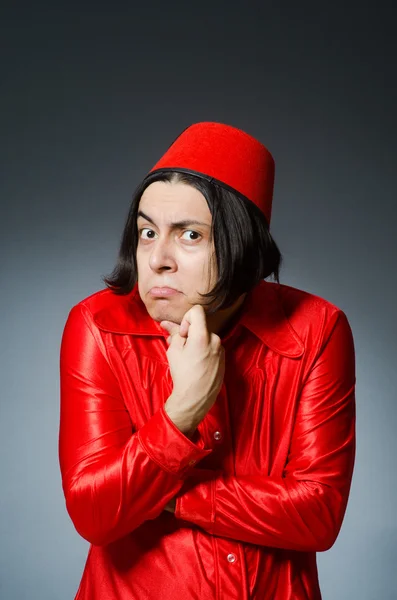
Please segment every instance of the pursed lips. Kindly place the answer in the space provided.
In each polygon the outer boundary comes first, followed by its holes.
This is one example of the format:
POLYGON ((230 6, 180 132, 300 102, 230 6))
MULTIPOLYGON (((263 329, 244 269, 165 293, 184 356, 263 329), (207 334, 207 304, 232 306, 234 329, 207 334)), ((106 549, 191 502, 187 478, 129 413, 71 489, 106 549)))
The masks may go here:
POLYGON ((152 287, 149 292, 152 296, 164 297, 171 296, 181 293, 177 289, 170 287, 152 287))

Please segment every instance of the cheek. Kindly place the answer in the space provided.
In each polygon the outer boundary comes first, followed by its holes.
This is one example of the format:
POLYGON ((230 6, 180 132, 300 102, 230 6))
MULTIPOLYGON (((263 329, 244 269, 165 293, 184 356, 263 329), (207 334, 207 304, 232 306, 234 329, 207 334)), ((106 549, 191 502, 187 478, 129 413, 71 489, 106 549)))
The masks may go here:
POLYGON ((138 249, 137 248, 136 255, 136 259, 137 269, 144 269, 145 265, 147 263, 147 259, 145 262, 145 258, 142 252, 138 249))
POLYGON ((149 270, 144 261, 139 261, 137 257, 136 261, 137 277, 138 288, 139 287, 142 291, 146 288, 148 280, 149 280, 149 270))
POLYGON ((179 273, 183 273, 183 276, 187 279, 194 282, 201 282, 206 277, 208 269, 208 258, 201 256, 191 256, 179 261, 178 266, 179 273))

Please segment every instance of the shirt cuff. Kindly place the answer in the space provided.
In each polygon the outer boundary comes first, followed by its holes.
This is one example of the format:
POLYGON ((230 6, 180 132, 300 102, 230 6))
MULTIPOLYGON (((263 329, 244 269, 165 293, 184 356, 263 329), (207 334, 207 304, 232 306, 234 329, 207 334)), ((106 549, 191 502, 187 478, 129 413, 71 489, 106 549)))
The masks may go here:
POLYGON ((215 520, 215 504, 216 482, 217 472, 197 468, 194 472, 191 477, 188 478, 176 497, 175 513, 175 517, 195 524, 201 527, 212 534, 215 520))
POLYGON ((159 465, 164 470, 180 478, 186 476, 200 460, 212 452, 212 449, 205 449, 203 440, 197 430, 195 433, 192 440, 185 436, 172 421, 162 406, 145 424, 138 432, 138 437, 141 444, 151 459, 159 465))

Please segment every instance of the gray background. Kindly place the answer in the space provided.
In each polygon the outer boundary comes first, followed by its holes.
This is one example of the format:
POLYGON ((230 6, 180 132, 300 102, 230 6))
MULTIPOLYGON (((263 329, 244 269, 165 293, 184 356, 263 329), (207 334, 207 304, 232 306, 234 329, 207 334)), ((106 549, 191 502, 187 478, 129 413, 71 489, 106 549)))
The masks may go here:
POLYGON ((0 409, 1 471, 0 599, 70 600, 75 596, 89 546, 77 533, 65 510, 57 456, 59 405, 58 359, 60 339, 68 311, 79 300, 103 287, 100 277, 112 270, 133 189, 180 131, 194 121, 209 120, 225 122, 243 128, 269 146, 277 162, 272 232, 285 258, 280 281, 309 291, 332 301, 346 312, 354 333, 357 362, 357 458, 349 505, 339 538, 328 552, 317 555, 324 600, 388 600, 397 597, 395 572, 396 540, 395 498, 396 417, 395 404, 396 316, 396 67, 395 21, 391 3, 301 2, 231 2, 169 3, 148 1, 134 8, 134 3, 73 4, 14 3, 2 14, 1 129, 1 374, 2 390, 0 409))

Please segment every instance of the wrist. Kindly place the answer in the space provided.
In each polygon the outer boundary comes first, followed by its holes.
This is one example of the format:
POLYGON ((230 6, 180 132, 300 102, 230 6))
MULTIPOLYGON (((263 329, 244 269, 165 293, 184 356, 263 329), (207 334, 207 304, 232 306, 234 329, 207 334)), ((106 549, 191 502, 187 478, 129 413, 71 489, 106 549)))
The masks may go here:
POLYGON ((187 437, 192 437, 197 427, 197 422, 190 416, 177 410, 170 408, 166 403, 164 406, 164 410, 169 418, 178 429, 187 437))

